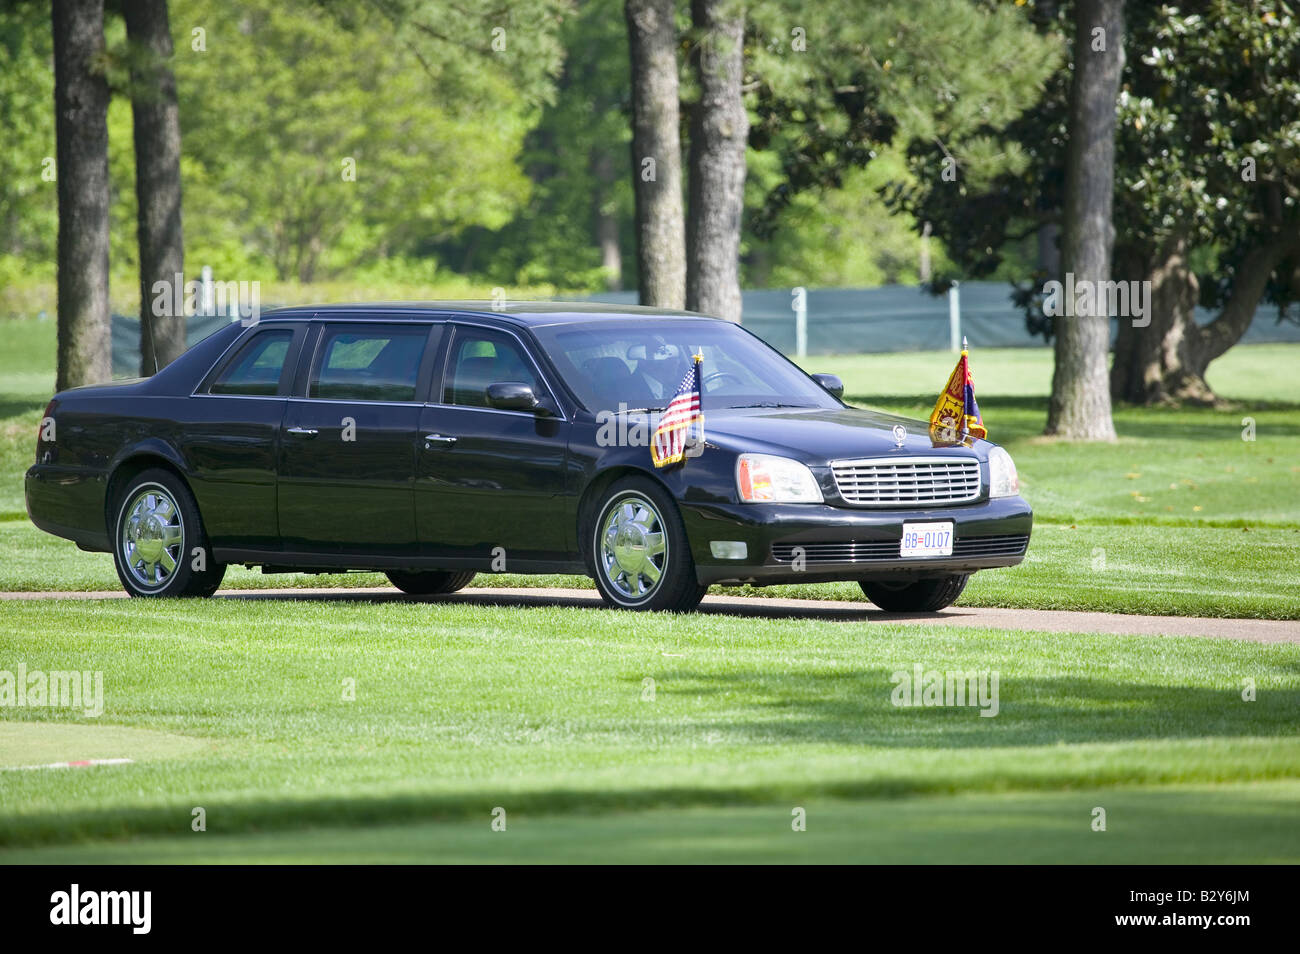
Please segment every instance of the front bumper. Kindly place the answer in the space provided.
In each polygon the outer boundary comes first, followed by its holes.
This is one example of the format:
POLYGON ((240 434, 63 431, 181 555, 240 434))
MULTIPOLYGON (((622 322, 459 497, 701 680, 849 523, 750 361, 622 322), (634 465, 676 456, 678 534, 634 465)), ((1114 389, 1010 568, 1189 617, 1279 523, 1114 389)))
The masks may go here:
POLYGON ((788 505, 679 503, 700 583, 809 583, 869 579, 916 580, 1016 565, 1023 560, 1032 527, 1032 509, 1022 497, 1013 496, 946 508, 883 511, 818 505, 788 505), (954 525, 953 555, 944 557, 902 558, 898 555, 904 522, 952 521, 954 525), (714 558, 712 541, 739 541, 746 544, 747 556, 739 561, 714 558))

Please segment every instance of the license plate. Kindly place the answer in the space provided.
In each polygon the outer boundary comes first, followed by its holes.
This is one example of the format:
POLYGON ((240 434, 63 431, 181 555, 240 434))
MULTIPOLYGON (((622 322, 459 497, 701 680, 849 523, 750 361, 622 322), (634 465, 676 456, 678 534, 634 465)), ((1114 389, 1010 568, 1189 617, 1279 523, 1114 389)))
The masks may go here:
POLYGON ((900 551, 900 557, 919 557, 948 556, 952 555, 953 533, 953 522, 937 522, 935 523, 904 523, 900 551))

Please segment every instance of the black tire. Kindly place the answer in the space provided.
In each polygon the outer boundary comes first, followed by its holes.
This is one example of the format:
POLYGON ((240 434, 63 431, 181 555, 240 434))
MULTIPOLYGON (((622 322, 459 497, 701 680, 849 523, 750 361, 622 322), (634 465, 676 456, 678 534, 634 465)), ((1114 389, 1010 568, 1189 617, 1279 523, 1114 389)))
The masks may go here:
POLYGON ((460 590, 470 583, 477 574, 473 571, 456 572, 452 571, 394 571, 385 572, 393 586, 410 595, 432 595, 447 594, 460 590))
POLYGON ((630 476, 617 481, 601 494, 592 511, 594 516, 586 525, 589 562, 600 594, 610 607, 643 611, 688 612, 697 606, 709 587, 698 583, 688 540, 680 514, 671 496, 656 482, 644 477, 630 476), (619 546, 627 561, 638 560, 637 568, 627 569, 614 557, 614 541, 621 538, 619 546), (632 509, 632 518, 623 520, 625 504, 632 509), (610 549, 605 549, 603 537, 610 535, 610 549), (661 542, 665 545, 661 551, 653 551, 661 542))
POLYGON ((934 579, 917 581, 909 584, 894 584, 878 581, 860 581, 861 588, 870 601, 882 609, 891 612, 934 612, 953 604, 963 591, 969 579, 969 573, 934 579))
POLYGON ((214 561, 195 499, 184 481, 170 470, 151 468, 133 477, 114 496, 110 513, 110 539, 117 574, 126 591, 133 597, 209 597, 216 591, 224 576, 226 565, 214 561))

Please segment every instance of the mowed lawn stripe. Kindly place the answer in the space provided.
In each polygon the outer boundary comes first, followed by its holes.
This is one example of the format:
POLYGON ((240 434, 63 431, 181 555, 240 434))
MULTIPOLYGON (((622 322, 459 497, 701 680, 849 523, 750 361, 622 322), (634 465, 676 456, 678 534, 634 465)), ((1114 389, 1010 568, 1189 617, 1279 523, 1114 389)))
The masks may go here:
MULTIPOLYGON (((212 832, 482 817, 496 805, 527 815, 946 793, 1300 779, 1300 743, 1294 731, 1300 702, 1300 647, 1190 638, 1095 636, 702 615, 652 616, 582 609, 413 604, 111 601, 86 603, 22 601, 0 605, 0 668, 103 670, 106 712, 98 721, 194 738, 201 744, 189 755, 129 765, 58 773, 0 773, 0 844, 23 844, 187 830, 193 807, 205 807, 212 832), (898 708, 890 703, 896 670, 998 670, 999 714, 982 718, 977 708, 898 708), (345 699, 346 680, 355 680, 355 702, 345 699)), ((5 709, 6 721, 88 722, 60 709, 5 709)))
POLYGON ((487 816, 460 821, 321 828, 228 835, 210 832, 0 850, 0 864, 456 863, 742 863, 1059 864, 1063 863, 1228 864, 1294 863, 1300 859, 1300 781, 1238 785, 1089 789, 1066 792, 985 793, 886 800, 814 800, 795 805, 708 807, 613 812, 602 815, 505 815, 505 829, 493 828, 487 816), (1098 808, 1105 810, 1105 830, 1094 829, 1098 808), (795 811, 802 812, 803 831, 794 830, 795 811))

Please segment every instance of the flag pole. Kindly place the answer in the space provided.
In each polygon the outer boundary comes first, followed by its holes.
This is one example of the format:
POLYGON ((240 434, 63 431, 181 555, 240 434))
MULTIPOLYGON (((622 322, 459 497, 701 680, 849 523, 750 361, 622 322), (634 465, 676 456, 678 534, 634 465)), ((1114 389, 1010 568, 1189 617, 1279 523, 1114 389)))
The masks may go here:
POLYGON ((963 369, 964 374, 963 387, 962 430, 962 437, 963 441, 969 437, 969 419, 966 404, 966 398, 967 382, 970 376, 967 347, 967 338, 963 334, 962 343, 962 356, 965 366, 963 369))

